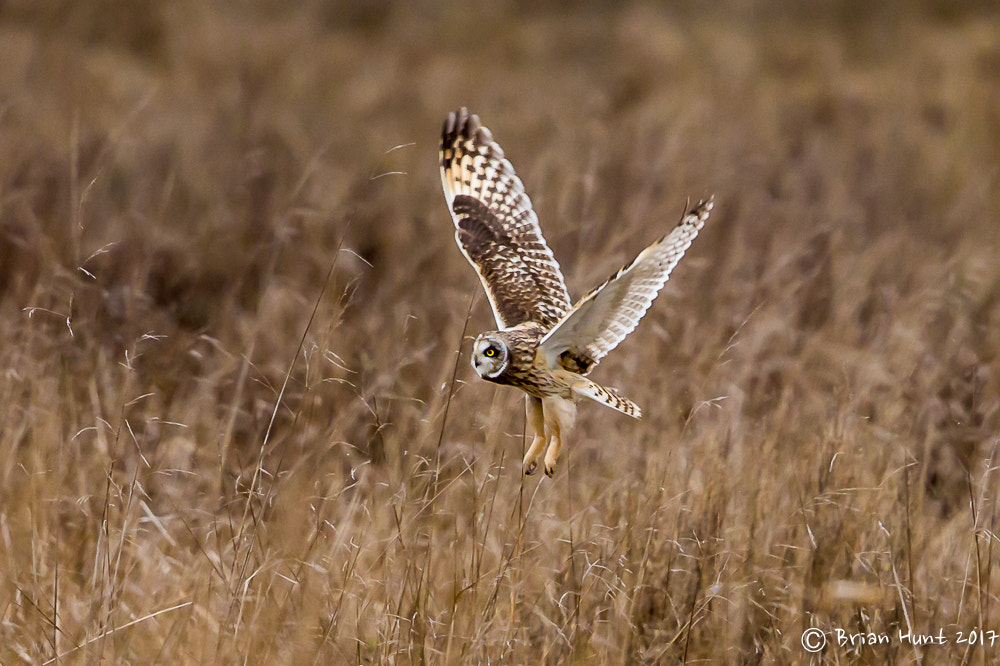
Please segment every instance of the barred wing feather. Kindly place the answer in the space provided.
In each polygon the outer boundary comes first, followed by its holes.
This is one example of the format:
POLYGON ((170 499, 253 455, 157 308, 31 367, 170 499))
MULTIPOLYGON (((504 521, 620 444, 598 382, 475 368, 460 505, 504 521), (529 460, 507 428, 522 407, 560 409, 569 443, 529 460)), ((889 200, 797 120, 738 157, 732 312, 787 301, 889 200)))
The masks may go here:
POLYGON ((535 212, 519 178, 489 130, 481 125, 478 117, 463 108, 456 113, 450 113, 444 124, 440 146, 440 169, 445 198, 456 228, 456 243, 476 270, 487 294, 497 322, 501 328, 509 328, 526 321, 534 321, 548 328, 556 324, 570 308, 570 301, 559 265, 542 235, 535 212))
POLYGON ((585 374, 633 331, 706 221, 713 206, 713 200, 709 198, 700 202, 684 215, 679 223, 667 236, 642 251, 637 258, 583 298, 541 339, 540 346, 550 366, 555 368, 559 364, 572 370, 585 374))

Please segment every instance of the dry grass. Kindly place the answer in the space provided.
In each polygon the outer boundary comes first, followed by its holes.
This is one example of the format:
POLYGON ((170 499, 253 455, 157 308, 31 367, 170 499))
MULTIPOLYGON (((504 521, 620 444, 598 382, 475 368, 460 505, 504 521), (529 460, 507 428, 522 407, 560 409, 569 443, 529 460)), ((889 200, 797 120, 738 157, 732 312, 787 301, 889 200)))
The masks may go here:
POLYGON ((799 638, 806 627, 891 634, 890 646, 825 649, 830 662, 987 663, 1000 651, 956 644, 956 631, 1000 630, 996 537, 1000 411, 1000 21, 989 3, 811 3, 808 17, 778 3, 729 2, 717 15, 694 3, 555 11, 533 3, 378 4, 353 9, 306 0, 291 10, 264 2, 12 2, 0 3, 0 622, 0 663, 154 664, 808 662, 799 638), (467 337, 491 325, 475 276, 454 246, 436 172, 436 134, 446 112, 464 104, 483 115, 524 178, 573 293, 579 295, 672 225, 687 199, 716 193, 716 214, 638 330, 595 374, 644 406, 640 423, 588 404, 555 479, 522 478, 523 415, 519 394, 475 380, 467 361, 467 337), (951 642, 917 649, 897 640, 898 630, 935 634, 941 628, 951 642))

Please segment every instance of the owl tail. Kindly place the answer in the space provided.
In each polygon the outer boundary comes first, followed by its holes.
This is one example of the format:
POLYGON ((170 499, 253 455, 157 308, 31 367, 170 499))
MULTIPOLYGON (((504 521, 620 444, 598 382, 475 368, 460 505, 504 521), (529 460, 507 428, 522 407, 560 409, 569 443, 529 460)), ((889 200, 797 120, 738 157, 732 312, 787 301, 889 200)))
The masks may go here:
POLYGON ((585 378, 580 378, 573 385, 572 389, 574 394, 591 399, 637 419, 641 417, 641 408, 630 400, 619 395, 614 391, 585 378))

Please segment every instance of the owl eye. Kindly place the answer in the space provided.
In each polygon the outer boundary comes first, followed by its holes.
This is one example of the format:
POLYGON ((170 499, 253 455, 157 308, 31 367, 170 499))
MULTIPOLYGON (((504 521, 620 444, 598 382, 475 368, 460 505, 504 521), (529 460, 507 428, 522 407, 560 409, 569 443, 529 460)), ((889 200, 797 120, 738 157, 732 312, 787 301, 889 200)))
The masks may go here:
POLYGON ((493 347, 489 347, 484 351, 484 355, 491 358, 495 356, 496 355, 496 351, 493 347))

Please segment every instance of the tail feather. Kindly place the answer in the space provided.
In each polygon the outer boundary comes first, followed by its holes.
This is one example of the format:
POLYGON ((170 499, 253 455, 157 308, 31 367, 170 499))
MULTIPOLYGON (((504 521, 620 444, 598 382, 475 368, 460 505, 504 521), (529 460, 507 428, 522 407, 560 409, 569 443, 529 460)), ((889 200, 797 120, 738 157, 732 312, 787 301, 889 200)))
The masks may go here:
POLYGON ((630 400, 621 396, 614 391, 585 378, 580 378, 573 386, 573 392, 577 395, 591 399, 637 419, 641 417, 641 408, 630 400))

